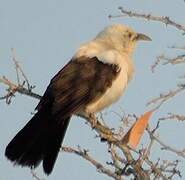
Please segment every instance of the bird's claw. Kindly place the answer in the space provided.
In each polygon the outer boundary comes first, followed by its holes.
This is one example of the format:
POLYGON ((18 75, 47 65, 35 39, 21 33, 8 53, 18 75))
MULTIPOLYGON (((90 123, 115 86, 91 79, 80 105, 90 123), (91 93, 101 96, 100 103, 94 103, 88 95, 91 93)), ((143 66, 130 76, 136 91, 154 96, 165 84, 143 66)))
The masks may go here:
POLYGON ((94 129, 97 125, 98 121, 94 114, 92 113, 90 113, 89 115, 89 119, 90 118, 92 123, 91 124, 92 129, 94 129))

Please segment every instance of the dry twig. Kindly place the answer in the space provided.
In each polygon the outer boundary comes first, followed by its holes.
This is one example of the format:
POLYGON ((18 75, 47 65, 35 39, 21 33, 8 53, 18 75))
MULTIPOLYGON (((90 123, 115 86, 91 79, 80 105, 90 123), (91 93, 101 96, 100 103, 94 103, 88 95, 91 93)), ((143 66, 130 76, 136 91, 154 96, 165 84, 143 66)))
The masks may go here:
POLYGON ((149 20, 160 22, 166 25, 170 25, 178 29, 178 30, 182 30, 185 34, 185 26, 178 23, 170 19, 169 17, 165 16, 164 17, 156 16, 149 14, 138 13, 136 12, 127 10, 122 7, 117 8, 119 9, 122 14, 120 15, 109 15, 109 18, 114 18, 127 16, 132 17, 140 18, 144 19, 149 20))
MULTIPOLYGON (((123 180, 124 176, 128 176, 132 175, 138 180, 149 180, 152 175, 156 177, 162 177, 164 180, 168 178, 163 174, 167 171, 163 167, 163 169, 158 166, 158 163, 154 163, 149 160, 150 152, 153 142, 153 140, 157 141, 162 147, 173 152, 181 156, 185 156, 179 152, 180 151, 175 150, 169 146, 167 146, 153 135, 155 131, 153 130, 151 136, 151 141, 147 148, 145 152, 141 154, 137 160, 133 155, 131 149, 125 144, 121 140, 123 135, 115 134, 112 129, 105 125, 99 122, 94 115, 90 114, 88 117, 84 117, 90 125, 97 133, 101 140, 107 141, 108 150, 112 147, 109 152, 111 156, 113 161, 112 165, 115 167, 115 171, 110 170, 104 165, 99 162, 90 156, 87 150, 83 150, 80 148, 76 149, 69 147, 63 147, 62 150, 66 152, 75 154, 83 158, 89 162, 96 167, 98 171, 109 176, 117 180, 123 180), (143 166, 144 161, 149 167, 149 170, 144 170, 143 166), (122 157, 116 153, 116 148, 122 153, 122 157)), ((21 82, 18 71, 17 72, 17 84, 13 83, 5 77, 0 78, 0 82, 7 86, 8 86, 8 93, 0 99, 6 99, 10 103, 12 97, 16 94, 14 93, 19 93, 24 94, 33 98, 41 99, 41 96, 36 93, 32 92, 32 89, 28 82, 26 87, 24 87, 24 83, 21 85, 21 82)), ((177 89, 167 94, 161 95, 160 98, 153 99, 149 104, 156 103, 160 101, 164 102, 170 98, 175 96, 178 93, 182 91, 185 87, 183 85, 177 89)), ((129 118, 133 120, 133 117, 127 116, 126 122, 130 121, 129 118)), ((33 176, 38 180, 40 180, 36 175, 32 173, 33 176)), ((21 68, 17 65, 14 67, 19 69, 21 68)))
POLYGON ((168 113, 168 116, 160 118, 159 119, 160 121, 163 120, 161 121, 166 120, 175 120, 180 121, 182 121, 180 122, 185 121, 185 115, 174 114, 172 113, 168 113))
POLYGON ((83 149, 83 151, 79 146, 78 149, 76 149, 69 147, 62 147, 61 149, 62 151, 75 154, 83 158, 89 162, 94 166, 97 168, 98 172, 105 174, 115 179, 116 180, 120 180, 122 179, 118 179, 121 177, 117 177, 119 176, 117 175, 109 169, 107 168, 99 162, 93 158, 89 155, 88 150, 83 149))
POLYGON ((164 56, 166 55, 161 55, 157 57, 155 62, 154 63, 151 67, 151 71, 154 73, 156 67, 160 64, 164 65, 171 64, 173 65, 185 63, 185 54, 181 54, 183 55, 178 55, 175 57, 171 58, 164 56))
POLYGON ((16 84, 12 82, 4 76, 2 77, 0 77, 0 83, 2 83, 7 86, 8 86, 8 89, 5 90, 7 90, 7 94, 3 95, 5 96, 0 97, 0 101, 1 100, 5 99, 7 104, 10 104, 11 102, 12 97, 14 97, 17 92, 21 94, 27 95, 34 98, 39 99, 43 96, 41 96, 33 92, 31 92, 33 91, 24 87, 24 82, 22 85, 16 84))
POLYGON ((0 97, 0 101, 1 100, 5 99, 7 104, 10 104, 12 99, 12 97, 14 97, 17 92, 21 94, 27 95, 40 100, 41 96, 37 94, 32 92, 32 91, 35 87, 36 86, 31 86, 28 79, 23 70, 16 59, 15 52, 15 51, 12 47, 11 52, 12 50, 12 61, 14 62, 16 73, 17 80, 17 84, 14 83, 4 76, 0 77, 0 83, 2 83, 8 87, 6 90, 8 92, 5 95, 0 97), (26 83, 26 88, 25 86, 26 83))
POLYGON ((184 150, 178 150, 173 147, 170 146, 165 143, 161 140, 160 139, 160 138, 155 135, 154 136, 155 131, 159 128, 159 121, 158 124, 155 130, 154 132, 154 130, 150 130, 149 126, 147 129, 147 131, 149 135, 151 140, 154 140, 162 146, 162 148, 160 149, 170 151, 183 158, 185 158, 185 154, 184 150))
POLYGON ((155 110, 160 108, 163 103, 164 103, 170 99, 174 97, 181 92, 185 90, 185 86, 182 84, 183 85, 178 85, 176 89, 174 90, 170 90, 168 93, 160 94, 160 96, 155 98, 151 100, 147 103, 147 106, 154 104, 154 105, 156 104, 158 105, 154 108, 155 110))

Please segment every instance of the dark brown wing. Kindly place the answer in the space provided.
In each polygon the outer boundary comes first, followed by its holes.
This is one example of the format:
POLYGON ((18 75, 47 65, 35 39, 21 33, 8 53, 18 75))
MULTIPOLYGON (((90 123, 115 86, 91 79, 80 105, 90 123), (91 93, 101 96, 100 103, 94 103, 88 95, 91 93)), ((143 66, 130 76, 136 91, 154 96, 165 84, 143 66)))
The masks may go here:
POLYGON ((97 59, 96 57, 92 58, 82 57, 77 60, 72 60, 62 69, 57 73, 51 81, 44 95, 41 100, 36 109, 39 110, 45 106, 50 106, 52 110, 52 114, 57 117, 58 116, 68 116, 76 112, 82 108, 90 102, 95 101, 104 94, 107 88, 111 87, 113 81, 117 76, 119 72, 119 67, 116 65, 105 64, 97 59))

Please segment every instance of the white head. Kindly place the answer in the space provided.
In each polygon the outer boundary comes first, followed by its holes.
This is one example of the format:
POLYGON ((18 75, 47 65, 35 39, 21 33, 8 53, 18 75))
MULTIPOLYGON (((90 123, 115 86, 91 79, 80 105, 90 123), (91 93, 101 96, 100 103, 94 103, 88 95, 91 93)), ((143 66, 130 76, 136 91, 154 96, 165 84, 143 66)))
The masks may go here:
POLYGON ((131 54, 132 54, 133 51, 135 47, 137 41, 142 40, 150 41, 152 39, 147 36, 143 34, 134 32, 131 28, 124 25, 119 24, 115 24, 107 27, 96 36, 96 40, 98 40, 107 41, 105 42, 110 44, 109 45, 118 50, 121 51, 131 54))

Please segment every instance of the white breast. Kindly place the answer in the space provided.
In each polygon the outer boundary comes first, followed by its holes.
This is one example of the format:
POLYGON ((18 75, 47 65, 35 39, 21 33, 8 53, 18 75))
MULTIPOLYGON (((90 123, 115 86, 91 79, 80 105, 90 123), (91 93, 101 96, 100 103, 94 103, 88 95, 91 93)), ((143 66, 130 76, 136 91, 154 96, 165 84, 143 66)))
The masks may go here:
POLYGON ((90 113, 94 113, 100 111, 113 103, 118 100, 124 91, 128 83, 128 72, 129 66, 127 62, 124 58, 128 58, 123 56, 122 56, 118 53, 117 55, 117 53, 113 55, 112 52, 108 52, 105 56, 99 55, 98 58, 103 61, 101 62, 107 63, 114 64, 112 63, 119 65, 120 69, 120 72, 116 79, 113 82, 111 87, 107 89, 107 90, 103 96, 100 99, 93 103, 89 104, 86 108, 86 112, 90 113), (111 56, 108 56, 109 55, 111 56))
POLYGON ((92 42, 85 44, 79 48, 74 57, 77 58, 83 56, 90 57, 88 58, 96 57, 101 61, 106 64, 115 64, 119 66, 120 70, 120 72, 118 76, 113 82, 111 87, 107 89, 104 95, 99 99, 95 102, 88 104, 85 109, 85 112, 81 112, 78 114, 94 113, 100 111, 113 103, 118 100, 124 91, 132 75, 133 71, 132 61, 128 55, 122 52, 120 53, 118 50, 110 48, 111 46, 107 43, 92 41, 92 42))

